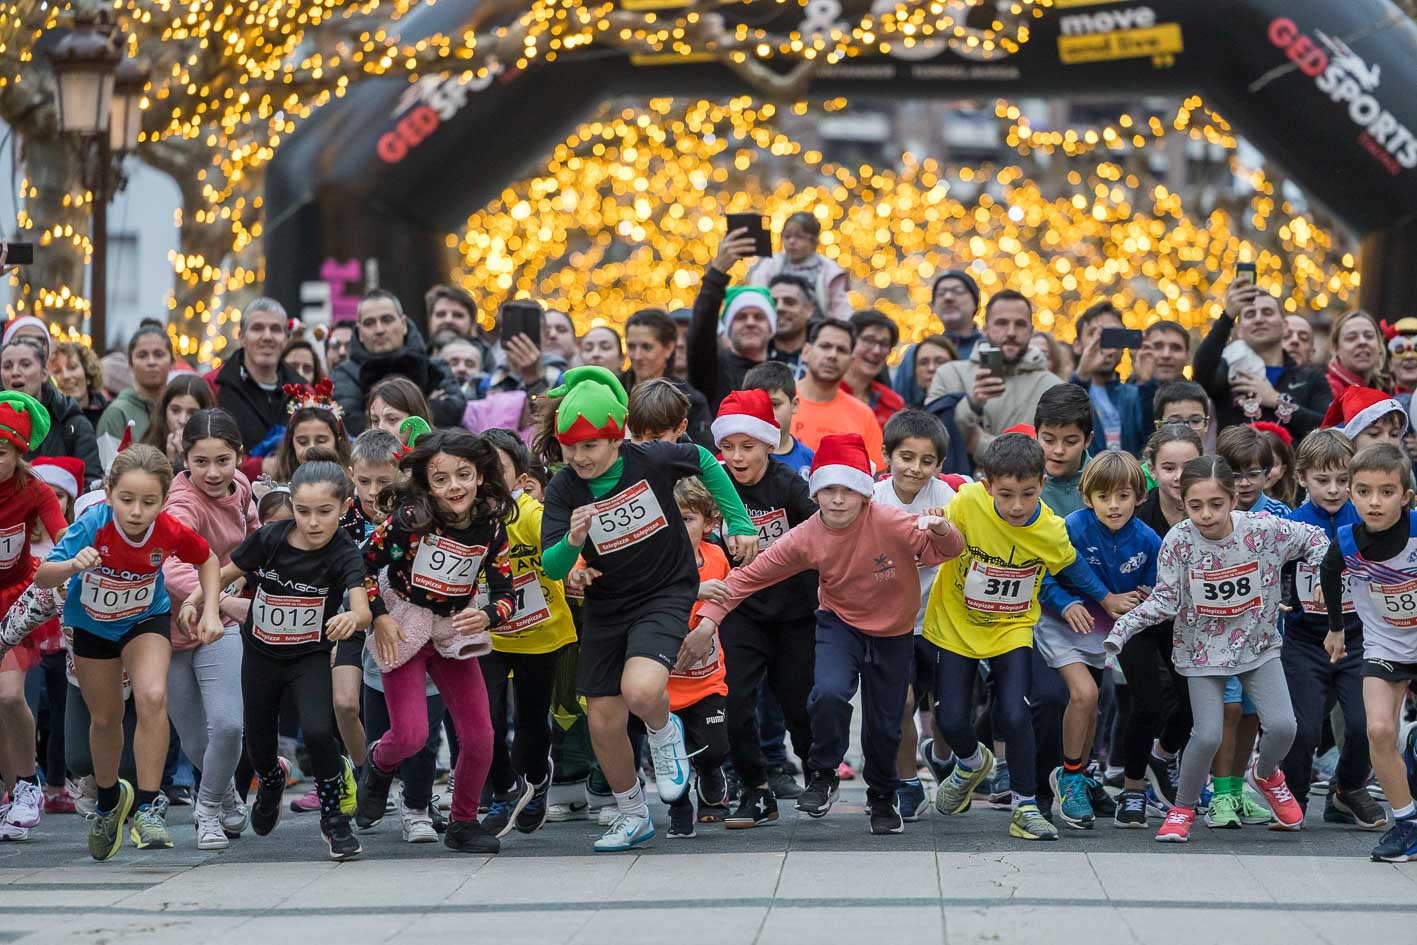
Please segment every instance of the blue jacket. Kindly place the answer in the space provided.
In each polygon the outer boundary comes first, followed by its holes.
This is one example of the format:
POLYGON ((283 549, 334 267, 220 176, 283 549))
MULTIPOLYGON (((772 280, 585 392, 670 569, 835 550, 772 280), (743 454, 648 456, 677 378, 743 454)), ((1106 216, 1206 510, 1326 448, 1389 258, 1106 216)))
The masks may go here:
MULTIPOLYGON (((1328 630, 1328 612, 1308 613, 1299 604, 1295 564, 1290 563, 1282 570, 1283 600, 1292 610, 1284 616, 1285 639, 1321 645, 1328 630)), ((1309 501, 1283 516, 1288 520, 1313 525, 1324 529, 1332 542, 1338 540, 1338 530, 1344 526, 1352 526, 1362 520, 1351 502, 1347 502, 1336 514, 1330 514, 1309 501)), ((1361 619, 1354 613, 1345 613, 1344 618, 1345 636, 1350 637, 1361 634, 1361 619)))
MULTIPOLYGON (((1103 524, 1091 509, 1086 507, 1067 515, 1065 522, 1070 539, 1077 552, 1079 562, 1084 562, 1110 593, 1125 593, 1143 586, 1154 587, 1156 579, 1156 563, 1161 541, 1152 528, 1135 516, 1115 534, 1103 524)), ((1087 603, 1065 582, 1060 582, 1045 574, 1039 599, 1051 612, 1061 615, 1072 603, 1087 603)))
MULTIPOLYGON (((1145 426, 1140 396, 1136 387, 1123 383, 1114 375, 1105 385, 1109 398, 1119 412, 1121 424, 1121 450, 1140 457, 1149 434, 1145 426)), ((1105 433, 1094 409, 1093 414, 1094 438, 1089 451, 1094 454, 1107 449, 1105 433)), ((1081 387, 1086 391, 1090 391, 1090 381, 1073 375, 1069 382, 1081 387)))

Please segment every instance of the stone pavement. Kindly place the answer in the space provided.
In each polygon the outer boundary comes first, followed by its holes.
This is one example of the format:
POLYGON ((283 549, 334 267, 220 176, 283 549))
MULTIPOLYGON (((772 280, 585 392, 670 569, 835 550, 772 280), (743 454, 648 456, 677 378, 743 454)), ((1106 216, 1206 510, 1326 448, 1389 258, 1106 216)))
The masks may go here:
POLYGON ((638 855, 591 855, 588 844, 600 830, 587 822, 552 825, 530 837, 512 833, 498 858, 458 856, 440 846, 403 844, 393 817, 362 837, 365 856, 344 865, 326 860, 313 815, 286 815, 267 839, 248 835, 220 854, 194 850, 188 809, 173 810, 174 850, 139 853, 127 846, 108 864, 96 864, 86 856, 80 817, 49 817, 31 842, 0 845, 0 943, 245 943, 505 942, 521 945, 628 943, 675 945, 967 943, 1110 943, 1280 945, 1417 942, 1417 866, 1374 864, 1365 858, 1376 836, 1323 825, 1320 798, 1303 833, 1295 835, 1254 828, 1217 833, 1200 828, 1189 846, 1163 848, 1151 841, 1152 831, 1066 831, 1057 844, 1030 844, 1008 838, 1006 814, 981 808, 949 820, 931 814, 898 837, 870 837, 857 788, 824 821, 810 821, 787 809, 778 825, 738 833, 707 826, 695 840, 669 840, 662 835, 663 807, 656 808, 661 837, 638 855))

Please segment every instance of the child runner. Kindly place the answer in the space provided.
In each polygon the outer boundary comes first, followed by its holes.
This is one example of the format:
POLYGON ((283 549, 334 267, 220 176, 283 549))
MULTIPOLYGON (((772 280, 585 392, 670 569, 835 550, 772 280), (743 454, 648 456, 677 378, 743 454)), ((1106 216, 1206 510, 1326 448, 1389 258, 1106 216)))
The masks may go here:
POLYGON ((900 737, 900 718, 914 663, 913 627, 919 607, 919 566, 937 565, 960 553, 962 539, 937 508, 919 516, 873 502, 874 488, 866 445, 859 434, 825 435, 816 452, 809 485, 820 512, 775 541, 755 563, 729 574, 727 602, 707 601, 700 610, 700 625, 716 625, 751 593, 809 569, 820 572, 814 680, 808 704, 812 722, 812 747, 806 762, 810 780, 796 807, 816 819, 826 815, 838 797, 838 769, 849 743, 853 695, 861 689, 868 810, 872 834, 895 834, 904 830, 898 799, 897 753, 900 737))
POLYGON ((552 782, 550 713, 557 666, 567 647, 577 639, 562 583, 545 577, 541 559, 542 504, 525 491, 532 459, 526 446, 516 434, 506 429, 490 429, 482 436, 496 451, 504 481, 510 486, 516 509, 506 524, 517 609, 508 622, 492 634, 492 651, 478 660, 487 688, 493 728, 492 759, 489 777, 493 800, 482 826, 500 839, 514 828, 529 835, 546 823, 547 797, 552 782), (515 730, 512 751, 507 751, 508 697, 514 701, 515 730))
MULTIPOLYGON (((1344 734, 1334 781, 1326 796, 1324 822, 1351 824, 1370 831, 1383 828, 1387 821, 1386 813, 1365 787, 1371 772, 1363 694, 1363 628, 1352 597, 1349 578, 1344 579, 1341 606, 1347 656, 1333 664, 1323 644, 1329 628, 1328 608, 1319 592, 1319 570, 1302 563, 1285 572, 1285 596, 1292 609, 1285 615, 1285 643, 1280 654, 1296 715, 1296 739, 1282 766, 1291 790, 1302 809, 1307 809, 1314 758, 1325 723, 1327 706, 1335 699, 1342 708, 1344 734)), ((1333 542, 1340 528, 1362 521, 1349 499, 1349 466, 1354 454, 1352 443, 1339 430, 1323 429, 1311 432, 1300 444, 1295 467, 1309 499, 1287 517, 1324 529, 1333 542)))
POLYGON ((1355 451, 1378 442, 1400 446, 1409 426, 1409 418, 1400 401, 1381 391, 1362 387, 1350 387, 1345 389, 1342 395, 1331 402, 1322 424, 1324 428, 1338 428, 1354 443, 1355 451))
POLYGON ((1116 622, 1104 645, 1109 653, 1117 653, 1131 636, 1159 621, 1174 617, 1176 641, 1173 656, 1178 671, 1187 679, 1194 724, 1182 761, 1176 799, 1156 837, 1159 842, 1187 842, 1195 819, 1195 807, 1222 735, 1226 683, 1237 676, 1256 707, 1263 730, 1257 760, 1246 770, 1246 781, 1265 798, 1275 816, 1275 830, 1300 830, 1304 816, 1278 767, 1294 738, 1295 720, 1279 657, 1281 638, 1277 624, 1281 568, 1290 561, 1303 560, 1315 567, 1321 563, 1329 542, 1321 529, 1269 515, 1246 515, 1235 510, 1235 476, 1222 458, 1205 457, 1188 462, 1182 474, 1181 491, 1189 518, 1166 534, 1158 557, 1156 586, 1147 600, 1116 622))
MULTIPOLYGON (((248 573, 254 589, 249 611, 241 626, 244 648, 240 676, 245 709, 246 749, 260 783, 251 811, 252 830, 260 837, 269 834, 279 821, 289 763, 277 756, 279 706, 289 693, 295 703, 321 800, 321 831, 333 860, 344 860, 360 854, 361 846, 351 831, 348 816, 354 801, 352 766, 341 754, 333 724, 330 658, 334 643, 369 625, 371 617, 364 586, 364 568, 359 549, 338 526, 352 488, 342 468, 333 462, 311 461, 300 466, 290 483, 294 520, 265 526, 237 546, 221 574, 223 586, 248 573), (347 592, 350 610, 339 612, 347 592)), ((186 624, 195 616, 203 595, 199 590, 182 605, 180 619, 186 624)))
POLYGON ((371 749, 358 794, 357 814, 361 821, 376 822, 384 815, 390 785, 398 764, 422 749, 429 736, 425 676, 431 676, 453 718, 459 741, 450 823, 443 840, 450 849, 470 853, 498 853, 501 843, 477 822, 478 803, 490 765, 492 732, 486 688, 477 658, 491 651, 490 632, 506 623, 516 610, 504 522, 514 507, 495 452, 488 443, 464 431, 438 431, 418 439, 416 448, 400 460, 402 477, 380 502, 390 517, 365 542, 366 584, 371 596, 376 647, 391 728, 371 749), (480 576, 486 579, 488 604, 480 608, 473 606, 480 576))
MULTIPOLYGON (((920 516, 930 508, 945 508, 954 497, 955 490, 937 475, 948 450, 948 434, 941 420, 917 407, 897 412, 886 424, 882 435, 890 475, 875 484, 873 501, 920 516)), ((923 638, 924 609, 938 566, 919 566, 920 604, 913 627, 914 662, 901 722, 901 740, 897 755, 898 797, 903 821, 917 821, 930 806, 916 766, 917 747, 939 782, 948 773, 954 761, 932 757, 936 741, 929 737, 917 746, 916 713, 930 703, 934 687, 935 653, 923 638)))
POLYGON ((173 472, 163 452, 138 443, 116 456, 107 475, 107 503, 90 509, 71 526, 34 575, 37 586, 52 588, 68 582, 62 622, 72 628, 76 675, 91 716, 90 742, 98 791, 97 811, 89 830, 89 851, 96 860, 110 859, 121 846, 123 824, 136 804, 130 838, 138 849, 172 847, 165 820, 168 803, 160 790, 168 743, 166 684, 171 654, 171 608, 162 572, 163 561, 174 556, 199 568, 206 603, 194 635, 202 645, 213 643, 224 633, 220 613, 220 565, 205 539, 161 510, 173 472), (139 788, 117 778, 123 743, 123 671, 130 678, 138 721, 134 741, 139 788))
POLYGON ((350 464, 350 441, 342 422, 342 408, 332 399, 332 383, 327 379, 312 387, 296 384, 285 385, 284 392, 289 399, 288 414, 284 435, 276 452, 276 481, 288 483, 311 449, 332 450, 341 466, 348 468, 350 464))
MULTIPOLYGON (((1417 858, 1417 818, 1405 763, 1397 748, 1397 727, 1410 685, 1417 677, 1417 569, 1409 561, 1417 550, 1417 514, 1410 510, 1414 498, 1411 461, 1398 447, 1381 442, 1359 450, 1348 467, 1352 500, 1362 522, 1341 526, 1319 572, 1324 600, 1342 600, 1344 571, 1351 577, 1351 598, 1362 625, 1363 691, 1371 763, 1395 818, 1370 855, 1374 861, 1406 862, 1417 858)), ((1333 664, 1342 664, 1348 653, 1342 608, 1329 606, 1325 647, 1333 664)))
MULTIPOLYGON (((242 643, 239 633, 225 633, 216 641, 201 645, 175 613, 172 628, 173 653, 167 680, 169 715, 183 747, 202 775, 193 817, 198 850, 225 849, 246 827, 248 815, 232 780, 242 753, 243 714, 241 685, 242 643)), ((229 564, 232 551, 259 526, 250 484, 238 468, 242 450, 239 426, 225 410, 207 409, 196 412, 179 433, 184 470, 175 476, 163 509, 172 518, 202 535, 223 567, 229 564)), ((162 572, 170 594, 180 601, 192 594, 198 585, 197 569, 178 559, 169 559, 162 572)), ((227 627, 238 628, 251 608, 249 599, 223 593, 218 606, 227 627)))
POLYGON ((813 452, 790 433, 792 419, 797 413, 798 402, 794 372, 789 365, 776 361, 766 361, 748 370, 744 377, 742 390, 765 390, 772 403, 774 416, 780 431, 780 438, 771 451, 772 459, 786 465, 805 480, 809 477, 813 452))
POLYGON ((614 794, 619 815, 593 847, 599 852, 625 851, 654 837, 654 829, 637 775, 626 729, 631 712, 645 723, 660 799, 670 804, 687 790, 690 776, 682 723, 670 712, 666 681, 678 658, 699 584, 693 551, 673 497, 673 485, 682 478, 700 474, 727 521, 729 552, 745 563, 757 554, 757 533, 720 464, 700 446, 660 443, 624 443, 628 398, 618 380, 604 368, 585 366, 567 371, 563 385, 549 394, 560 398, 552 429, 567 462, 547 486, 542 538, 544 571, 553 580, 564 579, 582 554, 592 581, 586 588, 576 690, 586 697, 594 752, 614 794))
MULTIPOLYGON (((1039 621, 1033 644, 1047 665, 1060 673, 1070 692, 1062 729, 1063 764, 1051 771, 1050 778, 1063 821, 1072 828, 1091 829, 1095 816, 1090 793, 1096 784, 1085 769, 1095 739, 1098 714, 1098 689, 1107 660, 1102 645, 1113 619, 1099 607, 1089 606, 1048 575, 1044 577, 1043 604, 1067 621, 1065 633, 1058 633, 1055 622, 1039 621)), ((1151 587, 1155 582, 1157 553, 1161 542, 1153 530, 1134 516, 1145 488, 1141 464, 1129 454, 1109 450, 1092 459, 1082 474, 1081 490, 1087 507, 1069 514, 1065 520, 1070 543, 1109 591, 1124 595, 1151 587)))

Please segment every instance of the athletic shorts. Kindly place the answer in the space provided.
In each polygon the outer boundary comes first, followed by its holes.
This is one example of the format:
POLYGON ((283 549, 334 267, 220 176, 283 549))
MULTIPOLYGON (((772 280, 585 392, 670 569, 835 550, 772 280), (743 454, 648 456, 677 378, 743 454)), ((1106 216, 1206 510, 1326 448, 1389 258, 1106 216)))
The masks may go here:
POLYGON ((577 693, 587 697, 618 696, 625 664, 632 657, 649 658, 672 670, 683 640, 688 632, 689 613, 692 603, 689 599, 670 599, 655 602, 653 610, 643 610, 627 623, 616 624, 586 621, 582 629, 576 683, 577 693))
POLYGON ((1232 676, 1227 679, 1223 702, 1227 705, 1239 703, 1242 707, 1242 715, 1253 715, 1258 713, 1248 694, 1244 692, 1243 685, 1239 676, 1232 676))
POLYGON ((170 625, 171 619, 169 612, 148 617, 139 622, 116 640, 101 637, 82 628, 73 628, 73 651, 75 656, 88 659, 120 659, 123 650, 129 642, 144 634, 157 634, 170 641, 171 637, 170 625))
POLYGON ((366 636, 366 632, 356 632, 353 636, 335 642, 335 650, 334 667, 347 666, 362 668, 366 636))
POLYGON ((1409 684, 1417 680, 1417 663, 1409 663, 1397 662, 1371 657, 1366 657, 1363 663, 1363 678, 1376 678, 1390 683, 1409 684))
POLYGON ((913 668, 911 678, 912 691, 916 710, 924 709, 933 698, 934 680, 938 649, 918 633, 914 638, 913 668))

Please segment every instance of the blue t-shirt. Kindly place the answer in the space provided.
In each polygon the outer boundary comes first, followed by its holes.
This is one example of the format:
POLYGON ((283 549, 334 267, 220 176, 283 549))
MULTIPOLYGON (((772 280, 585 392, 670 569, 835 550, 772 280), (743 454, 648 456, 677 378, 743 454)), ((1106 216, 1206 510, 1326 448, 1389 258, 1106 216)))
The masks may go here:
POLYGON ((814 451, 808 448, 795 437, 792 437, 793 446, 791 450, 784 454, 771 453, 773 459, 788 466, 805 480, 809 479, 811 466, 814 456, 814 451))
POLYGON ((1284 365, 1278 366, 1266 366, 1265 371, 1266 377, 1271 386, 1276 384, 1284 370, 1284 365))

